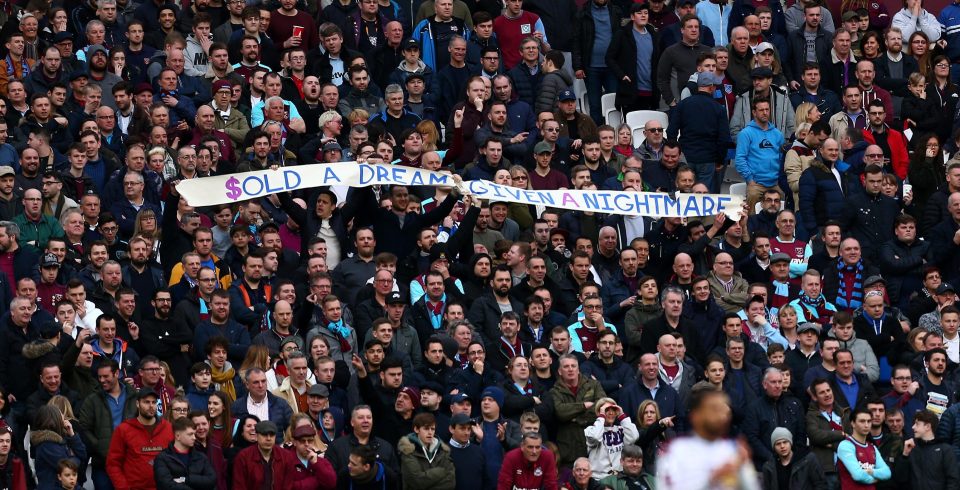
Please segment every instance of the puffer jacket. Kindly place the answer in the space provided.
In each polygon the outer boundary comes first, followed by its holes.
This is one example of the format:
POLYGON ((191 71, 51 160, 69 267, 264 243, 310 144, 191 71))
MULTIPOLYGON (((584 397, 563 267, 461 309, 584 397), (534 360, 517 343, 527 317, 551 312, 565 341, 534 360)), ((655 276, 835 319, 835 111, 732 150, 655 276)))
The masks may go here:
MULTIPOLYGON (((816 457, 823 472, 828 473, 837 473, 833 458, 838 444, 845 439, 844 431, 835 431, 828 420, 823 416, 815 403, 811 403, 806 413, 806 429, 810 445, 810 452, 816 457)), ((834 405, 833 411, 839 415, 841 420, 841 426, 846 430, 850 430, 850 409, 834 405)))
POLYGON ((843 211, 845 196, 849 189, 845 175, 848 167, 844 162, 838 161, 833 164, 841 174, 841 180, 846 184, 842 188, 832 171, 828 168, 823 160, 817 157, 801 175, 799 181, 799 195, 798 208, 800 216, 800 225, 806 230, 807 236, 816 236, 819 226, 823 226, 827 221, 841 218, 843 211))
POLYGON ((544 75, 540 88, 537 94, 534 108, 536 114, 546 111, 554 111, 557 106, 557 100, 560 93, 566 90, 570 90, 573 84, 573 81, 568 73, 561 69, 544 75))
POLYGON ((575 394, 562 382, 558 381, 550 391, 554 401, 558 427, 555 440, 558 445, 561 457, 560 464, 567 463, 572 463, 579 457, 587 457, 584 429, 593 423, 596 413, 583 407, 585 402, 595 402, 602 398, 607 396, 599 382, 581 375, 578 382, 578 388, 575 394))
POLYGON ((949 443, 953 449, 956 459, 960 460, 960 404, 954 404, 941 414, 940 421, 937 428, 936 435, 936 439, 943 442, 949 443))
POLYGON ((899 304, 902 297, 918 290, 922 287, 920 280, 923 269, 926 265, 925 261, 931 261, 930 252, 931 246, 928 241, 916 240, 908 244, 894 237, 888 241, 880 248, 878 264, 887 282, 887 290, 892 304, 899 304))
MULTIPOLYGON (((855 372, 859 374, 865 374, 873 384, 879 379, 879 364, 875 354, 869 344, 865 340, 857 338, 855 330, 851 338, 845 341, 839 341, 841 349, 850 350, 853 355, 854 359, 855 372), (866 372, 859 371, 860 365, 866 366, 866 372)), ((831 329, 828 333, 829 338, 836 338, 835 332, 831 329)), ((834 396, 840 396, 836 392, 834 396)))
POLYGON ((190 450, 188 456, 189 464, 185 465, 171 443, 169 447, 163 450, 153 461, 155 479, 157 486, 157 490, 183 490, 187 487, 191 490, 209 490, 215 488, 217 483, 217 477, 210 461, 200 450, 190 450), (179 483, 177 479, 182 479, 179 483))
POLYGON ((400 456, 403 485, 406 490, 452 490, 456 487, 455 470, 450 454, 450 447, 441 441, 434 439, 433 455, 428 455, 426 450, 415 434, 411 434, 400 439, 397 445, 397 450, 400 456))

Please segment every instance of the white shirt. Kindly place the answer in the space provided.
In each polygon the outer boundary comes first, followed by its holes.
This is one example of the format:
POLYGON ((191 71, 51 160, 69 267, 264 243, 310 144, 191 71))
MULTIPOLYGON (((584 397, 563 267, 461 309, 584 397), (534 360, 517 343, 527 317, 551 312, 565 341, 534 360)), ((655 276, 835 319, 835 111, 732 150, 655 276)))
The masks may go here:
POLYGON ((948 358, 951 361, 955 363, 960 363, 960 333, 953 340, 947 339, 944 335, 943 342, 944 348, 947 352, 948 358))
POLYGON ((94 333, 96 329, 96 319, 104 313, 96 307, 91 301, 86 300, 84 305, 86 314, 82 317, 78 314, 75 316, 76 320, 76 327, 85 328, 94 333))
POLYGON ((738 457, 738 448, 735 440, 725 439, 710 441, 693 436, 679 438, 672 441, 665 452, 657 461, 657 488, 661 490, 714 489, 731 489, 752 490, 760 488, 756 473, 752 463, 748 460, 741 465, 737 480, 728 484, 720 484, 710 485, 710 475, 717 469, 738 457))
POLYGON ((247 404, 247 410, 249 414, 257 416, 262 421, 269 420, 269 416, 268 397, 265 396, 261 403, 257 403, 253 400, 252 396, 248 396, 247 404))

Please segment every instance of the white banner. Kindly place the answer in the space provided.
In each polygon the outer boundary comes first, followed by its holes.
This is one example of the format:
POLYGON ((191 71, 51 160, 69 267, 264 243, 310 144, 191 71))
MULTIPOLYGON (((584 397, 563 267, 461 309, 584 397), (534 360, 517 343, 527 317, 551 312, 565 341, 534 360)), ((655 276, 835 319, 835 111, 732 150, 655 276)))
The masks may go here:
POLYGON ((276 193, 323 186, 339 185, 355 187, 374 185, 437 186, 457 187, 462 193, 485 199, 534 205, 570 210, 635 216, 664 217, 694 217, 711 216, 722 212, 734 219, 739 219, 743 200, 742 196, 715 194, 683 194, 671 195, 666 193, 587 190, 527 190, 480 180, 457 182, 450 172, 435 172, 417 168, 394 165, 342 162, 329 164, 314 164, 182 180, 176 188, 190 205, 197 207, 239 202, 276 193))

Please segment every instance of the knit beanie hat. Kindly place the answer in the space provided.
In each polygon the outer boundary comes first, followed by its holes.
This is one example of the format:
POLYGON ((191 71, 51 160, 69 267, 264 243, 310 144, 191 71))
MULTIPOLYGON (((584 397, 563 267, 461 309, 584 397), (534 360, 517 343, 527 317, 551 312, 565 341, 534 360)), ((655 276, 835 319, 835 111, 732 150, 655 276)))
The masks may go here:
POLYGON ((411 400, 414 410, 420 408, 421 404, 420 392, 418 388, 409 386, 401 388, 400 393, 406 393, 411 400))
POLYGON ((492 398, 498 405, 501 409, 503 408, 505 395, 502 389, 496 386, 492 386, 484 389, 481 395, 481 399, 488 397, 492 398))
POLYGON ((778 441, 784 439, 793 444, 793 436, 791 432, 787 429, 783 427, 778 427, 773 430, 771 437, 771 445, 775 446, 778 441))

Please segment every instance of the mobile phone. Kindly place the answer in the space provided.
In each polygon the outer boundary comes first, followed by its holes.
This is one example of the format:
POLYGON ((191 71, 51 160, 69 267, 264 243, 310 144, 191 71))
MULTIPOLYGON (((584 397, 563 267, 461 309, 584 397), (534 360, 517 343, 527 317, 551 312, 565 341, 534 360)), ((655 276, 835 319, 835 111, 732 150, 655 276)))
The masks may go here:
POLYGON ((293 26, 292 37, 302 38, 304 28, 301 26, 293 26))
POLYGON ((912 190, 912 184, 905 183, 904 185, 903 183, 903 194, 907 194, 911 192, 912 190))

